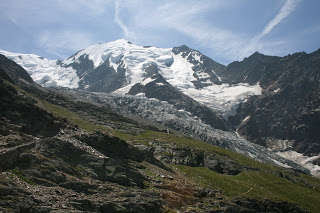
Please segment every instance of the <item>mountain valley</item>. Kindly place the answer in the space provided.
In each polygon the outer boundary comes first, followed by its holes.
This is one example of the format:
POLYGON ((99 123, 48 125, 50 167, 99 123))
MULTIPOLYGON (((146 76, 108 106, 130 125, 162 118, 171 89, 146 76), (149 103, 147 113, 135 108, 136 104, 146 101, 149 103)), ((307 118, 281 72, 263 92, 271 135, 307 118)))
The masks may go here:
POLYGON ((320 207, 317 201, 320 196, 320 180, 314 176, 320 176, 319 116, 320 98, 319 50, 309 54, 299 53, 282 57, 268 56, 256 53, 240 62, 234 62, 225 66, 186 46, 163 48, 136 45, 123 39, 112 42, 94 45, 79 51, 65 60, 50 60, 31 54, 19 54, 0 50, 1 111, 0 148, 1 167, 0 186, 0 211, 35 212, 231 212, 316 212, 320 207))

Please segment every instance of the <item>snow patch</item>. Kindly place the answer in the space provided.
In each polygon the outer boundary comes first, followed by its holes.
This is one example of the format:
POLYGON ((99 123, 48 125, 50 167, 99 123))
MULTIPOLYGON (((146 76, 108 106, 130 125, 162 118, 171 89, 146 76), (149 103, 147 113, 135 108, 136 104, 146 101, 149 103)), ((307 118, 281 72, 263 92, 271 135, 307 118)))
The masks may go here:
POLYGON ((156 83, 157 86, 164 86, 164 84, 160 82, 156 83))
POLYGON ((130 89, 136 84, 134 83, 132 84, 130 84, 123 87, 113 92, 112 93, 112 94, 119 95, 124 95, 128 93, 129 93, 130 89))
POLYGON ((291 150, 293 146, 294 142, 295 141, 287 140, 283 140, 270 137, 267 137, 266 140, 266 144, 269 149, 270 150, 276 152, 281 152, 291 150))
POLYGON ((245 122, 249 120, 250 118, 250 116, 246 116, 248 117, 244 118, 242 122, 245 122))
POLYGON ((272 92, 276 93, 279 93, 280 92, 280 88, 276 89, 272 92))
POLYGON ((213 69, 212 72, 213 73, 214 73, 216 77, 217 77, 219 81, 222 81, 221 77, 218 75, 216 73, 213 69))
POLYGON ((146 98, 145 93, 139 93, 134 96, 138 97, 141 97, 146 98))
POLYGON ((144 85, 145 85, 155 80, 151 78, 147 78, 144 80, 139 84, 144 85))

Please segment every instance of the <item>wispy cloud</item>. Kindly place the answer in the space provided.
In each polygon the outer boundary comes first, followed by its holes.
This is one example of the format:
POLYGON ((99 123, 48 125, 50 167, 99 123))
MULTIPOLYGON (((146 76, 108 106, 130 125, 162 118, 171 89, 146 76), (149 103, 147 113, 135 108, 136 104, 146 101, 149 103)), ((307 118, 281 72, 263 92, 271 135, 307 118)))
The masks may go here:
POLYGON ((121 4, 120 0, 116 0, 114 4, 114 13, 115 11, 114 19, 115 23, 120 27, 123 33, 125 38, 128 39, 135 41, 136 39, 135 33, 134 32, 129 30, 128 26, 122 21, 120 16, 121 4))
MULTIPOLYGON (((269 51, 272 50, 276 52, 276 48, 273 46, 279 45, 285 43, 282 41, 275 41, 273 45, 272 42, 262 42, 261 40, 266 36, 278 25, 293 12, 294 12, 301 0, 286 0, 281 8, 274 18, 268 22, 261 32, 256 35, 251 39, 247 43, 247 44, 242 50, 238 58, 242 58, 251 54, 255 51, 259 51, 264 50, 268 47, 269 51)), ((272 55, 272 51, 271 52, 272 55)))
POLYGON ((294 11, 301 0, 286 0, 284 4, 281 8, 280 10, 274 18, 266 25, 261 33, 257 35, 257 38, 261 38, 267 35, 268 34, 278 25, 294 11))
POLYGON ((94 43, 93 39, 91 34, 81 32, 67 31, 56 32, 44 31, 44 32, 40 34, 38 39, 41 46, 41 47, 46 48, 49 53, 56 55, 62 58, 63 58, 70 55, 65 55, 66 51, 67 53, 71 50, 72 51, 77 51, 86 47, 94 43))
POLYGON ((203 18, 205 13, 214 13, 219 10, 231 8, 238 2, 234 1, 218 1, 214 0, 208 1, 190 1, 186 0, 182 3, 177 1, 162 1, 161 4, 151 3, 147 5, 141 4, 141 1, 130 1, 121 0, 121 7, 125 7, 126 10, 131 11, 130 16, 130 23, 126 23, 120 19, 120 9, 119 0, 115 4, 115 16, 114 20, 122 30, 125 37, 142 41, 149 37, 160 38, 154 36, 154 31, 161 29, 173 30, 183 34, 191 38, 196 45, 203 48, 211 49, 215 55, 228 61, 235 60, 240 60, 256 51, 262 51, 268 53, 276 53, 279 48, 275 48, 280 45, 284 45, 284 42, 279 40, 268 40, 262 39, 265 37, 279 25, 294 11, 301 0, 286 0, 276 15, 265 25, 260 33, 253 35, 243 32, 239 32, 220 27, 215 24, 215 20, 210 20, 203 18), (145 11, 151 11, 150 15, 145 11))

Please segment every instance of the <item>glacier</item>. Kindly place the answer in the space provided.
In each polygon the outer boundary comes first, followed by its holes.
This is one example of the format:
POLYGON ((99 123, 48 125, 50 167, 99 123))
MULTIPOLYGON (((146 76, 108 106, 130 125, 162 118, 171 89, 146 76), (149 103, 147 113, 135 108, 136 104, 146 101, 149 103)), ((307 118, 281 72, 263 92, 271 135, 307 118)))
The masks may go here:
POLYGON ((228 149, 255 159, 261 162, 266 162, 278 165, 287 168, 294 168, 309 173, 309 170, 305 168, 301 165, 285 158, 270 150, 262 146, 252 143, 233 132, 215 129, 204 123, 198 118, 194 116, 189 112, 177 109, 172 105, 164 101, 160 101, 156 99, 152 99, 141 96, 122 95, 118 95, 102 93, 97 93, 75 90, 63 90, 63 94, 68 93, 80 101, 99 104, 105 104, 120 114, 133 119, 139 118, 138 119, 151 124, 168 128, 178 131, 187 136, 200 139, 208 143, 228 149))

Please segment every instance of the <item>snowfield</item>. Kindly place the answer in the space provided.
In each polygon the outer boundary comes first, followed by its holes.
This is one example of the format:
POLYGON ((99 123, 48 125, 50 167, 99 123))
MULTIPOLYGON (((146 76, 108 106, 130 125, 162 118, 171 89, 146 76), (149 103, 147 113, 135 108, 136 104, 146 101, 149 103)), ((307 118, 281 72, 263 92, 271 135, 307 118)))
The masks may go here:
POLYGON ((259 84, 252 86, 245 84, 230 85, 228 84, 222 84, 220 85, 214 85, 203 88, 198 90, 194 88, 182 89, 181 91, 201 103, 220 113, 225 117, 227 117, 234 114, 239 103, 243 102, 249 97, 253 95, 261 95, 262 90, 259 84))
POLYGON ((27 71, 34 81, 45 87, 56 87, 58 86, 63 87, 74 88, 78 88, 79 79, 77 75, 75 70, 70 67, 66 68, 59 65, 57 60, 50 60, 39 56, 34 54, 28 54, 12 53, 4 50, 0 50, 0 54, 4 55, 8 58, 14 61, 21 66, 27 71))

